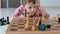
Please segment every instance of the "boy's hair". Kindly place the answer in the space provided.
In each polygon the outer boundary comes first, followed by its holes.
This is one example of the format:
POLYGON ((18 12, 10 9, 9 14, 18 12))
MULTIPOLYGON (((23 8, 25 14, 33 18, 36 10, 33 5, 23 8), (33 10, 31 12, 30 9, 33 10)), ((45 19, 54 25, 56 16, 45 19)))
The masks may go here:
POLYGON ((23 4, 29 3, 32 2, 33 4, 37 4, 35 3, 39 0, 23 0, 23 4))

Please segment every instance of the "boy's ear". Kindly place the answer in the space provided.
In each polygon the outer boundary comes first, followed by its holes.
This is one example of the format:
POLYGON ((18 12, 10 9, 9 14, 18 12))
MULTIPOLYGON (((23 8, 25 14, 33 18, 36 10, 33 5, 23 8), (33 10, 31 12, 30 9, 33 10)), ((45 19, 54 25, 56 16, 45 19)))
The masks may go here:
POLYGON ((25 9, 25 5, 23 5, 24 10, 25 9))
POLYGON ((24 5, 24 10, 26 8, 24 5))

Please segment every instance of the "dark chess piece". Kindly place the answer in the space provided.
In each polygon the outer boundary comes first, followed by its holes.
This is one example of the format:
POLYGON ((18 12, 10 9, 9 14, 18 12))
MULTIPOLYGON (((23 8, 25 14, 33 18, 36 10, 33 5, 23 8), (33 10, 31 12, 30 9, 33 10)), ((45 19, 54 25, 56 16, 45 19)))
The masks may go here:
POLYGON ((32 18, 33 18, 33 15, 29 16, 32 18))
POLYGON ((7 16, 6 24, 9 24, 9 16, 7 16))
POLYGON ((43 25, 40 18, 40 21, 38 27, 39 30, 45 30, 46 27, 44 23, 43 25))
POLYGON ((45 24, 41 24, 38 26, 39 30, 45 30, 46 27, 45 24))
POLYGON ((4 20, 4 17, 0 19, 0 26, 5 25, 6 25, 6 22, 5 24, 6 20, 4 20))
POLYGON ((58 22, 60 25, 60 18, 58 18, 58 22))
POLYGON ((3 16, 2 21, 2 25, 6 25, 6 19, 5 21, 3 16))
POLYGON ((6 25, 6 20, 4 20, 3 22, 2 20, 2 25, 6 25))
POLYGON ((51 26, 52 25, 48 24, 47 23, 46 28, 51 28, 51 26))
POLYGON ((0 26, 2 26, 2 19, 0 19, 0 26))

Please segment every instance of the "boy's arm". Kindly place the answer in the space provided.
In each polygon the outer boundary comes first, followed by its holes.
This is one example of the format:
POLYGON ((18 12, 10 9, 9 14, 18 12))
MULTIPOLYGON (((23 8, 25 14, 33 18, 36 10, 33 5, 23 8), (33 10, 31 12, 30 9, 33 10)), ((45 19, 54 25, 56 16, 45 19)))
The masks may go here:
POLYGON ((18 7, 15 11, 14 16, 18 16, 17 17, 22 14, 23 8, 22 10, 22 6, 18 7))
POLYGON ((49 15, 46 11, 46 10, 39 6, 39 10, 40 10, 42 14, 44 14, 46 18, 49 18, 49 15))
POLYGON ((46 18, 49 18, 49 14, 47 13, 45 9, 41 9, 42 13, 43 14, 44 14, 46 18))

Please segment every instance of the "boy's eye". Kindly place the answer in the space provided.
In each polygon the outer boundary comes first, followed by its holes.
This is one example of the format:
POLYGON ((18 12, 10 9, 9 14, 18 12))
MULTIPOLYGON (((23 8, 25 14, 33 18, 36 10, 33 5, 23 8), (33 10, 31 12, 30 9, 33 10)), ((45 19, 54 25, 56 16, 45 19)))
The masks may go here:
POLYGON ((36 8, 36 6, 33 7, 36 8))
POLYGON ((30 10, 32 7, 29 7, 30 10))

